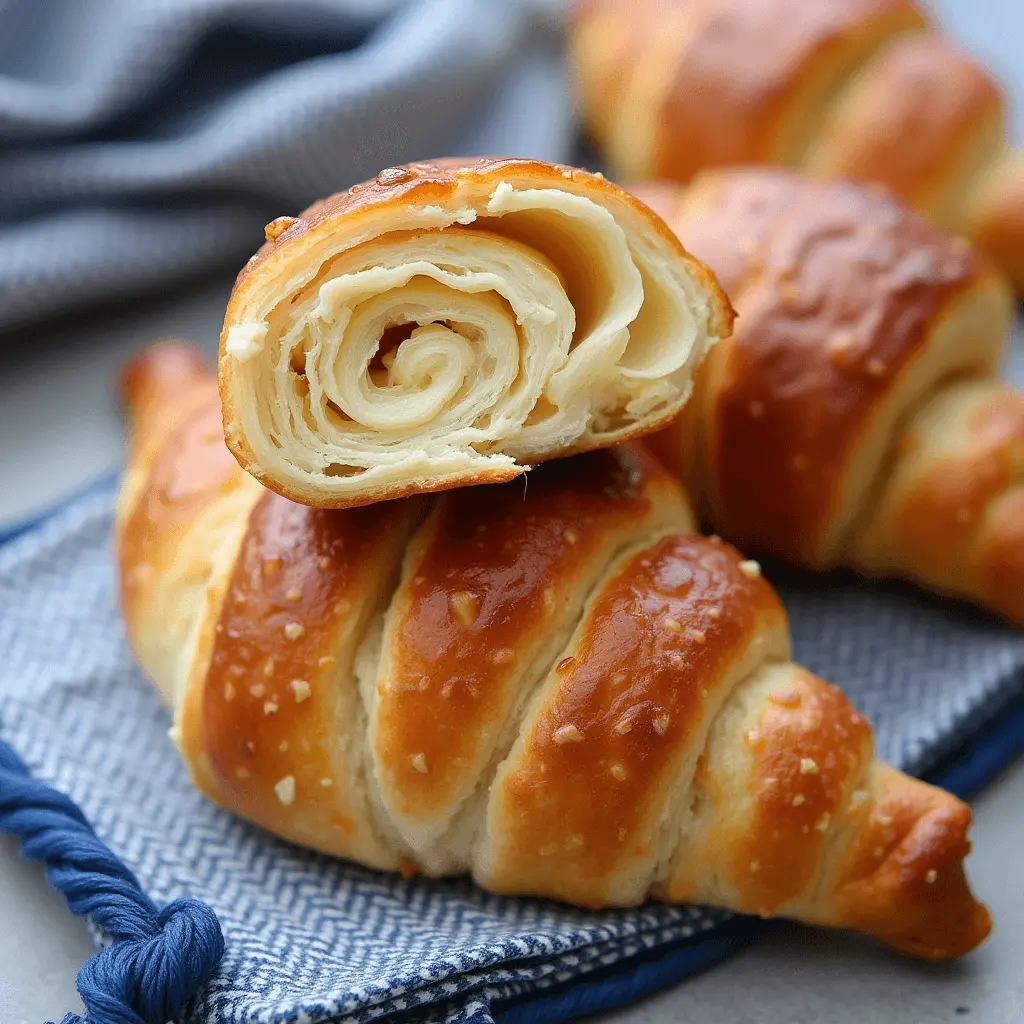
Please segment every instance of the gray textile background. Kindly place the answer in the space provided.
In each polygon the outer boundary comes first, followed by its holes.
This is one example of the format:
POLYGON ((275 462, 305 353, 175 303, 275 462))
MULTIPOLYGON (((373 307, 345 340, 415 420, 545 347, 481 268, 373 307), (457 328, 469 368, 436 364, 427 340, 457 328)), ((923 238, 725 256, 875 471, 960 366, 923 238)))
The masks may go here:
POLYGON ((0 331, 92 301, 116 298, 142 289, 165 288, 217 267, 239 266, 261 243, 264 223, 375 174, 389 164, 434 156, 496 153, 564 159, 571 153, 572 132, 553 0, 0 0, 0 331))

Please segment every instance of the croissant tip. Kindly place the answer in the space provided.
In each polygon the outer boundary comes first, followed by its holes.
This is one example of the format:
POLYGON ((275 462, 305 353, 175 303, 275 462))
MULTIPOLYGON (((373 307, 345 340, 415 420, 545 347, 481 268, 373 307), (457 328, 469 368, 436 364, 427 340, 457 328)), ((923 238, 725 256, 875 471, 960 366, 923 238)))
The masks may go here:
POLYGON ((908 956, 937 962, 959 958, 978 948, 991 934, 993 924, 990 912, 984 904, 974 902, 955 925, 943 931, 941 937, 920 935, 880 936, 882 940, 895 951, 908 956))

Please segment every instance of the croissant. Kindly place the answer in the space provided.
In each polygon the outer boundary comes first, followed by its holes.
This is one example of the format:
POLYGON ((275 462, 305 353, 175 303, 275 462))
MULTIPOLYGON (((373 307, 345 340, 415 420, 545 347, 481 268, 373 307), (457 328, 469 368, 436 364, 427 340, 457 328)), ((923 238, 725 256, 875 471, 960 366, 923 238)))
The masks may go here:
POLYGON ((818 183, 782 169, 731 170, 702 173, 689 188, 657 184, 637 189, 715 270, 740 311, 734 336, 713 352, 699 376, 698 394, 676 423, 653 443, 688 483, 709 523, 734 543, 813 567, 848 565, 868 575, 902 576, 944 594, 967 598, 1024 626, 1024 392, 996 376, 1012 317, 1012 298, 991 266, 959 240, 942 234, 887 196, 850 183, 818 183))
POLYGON ((955 798, 875 759, 871 731, 838 690, 791 662, 785 612, 757 566, 720 541, 694 535, 690 506, 678 483, 640 445, 621 446, 547 464, 521 484, 476 487, 345 510, 313 509, 268 492, 237 466, 219 435, 217 386, 190 350, 164 344, 142 354, 125 379, 136 432, 117 517, 122 605, 136 655, 174 711, 173 736, 197 786, 216 802, 290 840, 377 868, 438 876, 466 872, 495 893, 542 895, 591 907, 634 904, 646 899, 695 901, 862 930, 909 954, 937 959, 963 954, 983 940, 990 928, 988 913, 971 895, 962 869, 970 811, 955 798))
POLYGON ((654 178, 688 181, 699 169, 733 164, 780 163, 813 174, 882 183, 923 215, 950 232, 965 235, 988 252, 1024 292, 1024 158, 1007 147, 1006 112, 1000 89, 981 67, 938 35, 919 4, 900 0, 577 0, 570 48, 584 122, 617 179, 626 183, 654 178))
POLYGON ((305 505, 343 507, 466 484, 507 481, 538 460, 611 444, 665 425, 689 397, 695 368, 713 341, 728 334, 732 312, 712 276, 686 253, 660 220, 627 194, 595 174, 540 162, 490 158, 461 164, 453 160, 388 168, 375 179, 267 226, 267 243, 239 275, 224 319, 219 370, 227 442, 240 464, 268 487, 305 505))

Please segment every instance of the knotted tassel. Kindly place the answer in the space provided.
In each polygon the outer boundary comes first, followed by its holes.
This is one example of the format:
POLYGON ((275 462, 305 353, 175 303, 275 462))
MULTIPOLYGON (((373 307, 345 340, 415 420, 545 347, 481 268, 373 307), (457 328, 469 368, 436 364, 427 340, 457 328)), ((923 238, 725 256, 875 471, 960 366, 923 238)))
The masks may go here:
POLYGON ((20 838, 22 855, 43 862, 48 881, 62 893, 73 914, 91 919, 113 942, 86 960, 75 980, 87 1015, 66 1014, 61 1024, 160 1024, 177 1019, 186 1000, 210 980, 224 954, 224 940, 220 925, 210 906, 196 899, 176 899, 161 910, 150 900, 131 871, 101 842, 76 804, 68 797, 30 775, 26 767, 10 747, 0 740, 0 831, 20 838))

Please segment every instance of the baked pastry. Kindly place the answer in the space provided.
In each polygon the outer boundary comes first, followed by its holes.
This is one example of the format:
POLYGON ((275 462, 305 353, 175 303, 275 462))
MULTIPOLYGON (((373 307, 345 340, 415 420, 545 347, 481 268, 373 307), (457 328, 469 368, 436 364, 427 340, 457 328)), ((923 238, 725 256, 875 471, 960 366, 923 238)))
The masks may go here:
POLYGON ((347 507, 415 493, 511 479, 542 459, 604 446, 648 432, 672 418, 690 394, 693 372, 714 340, 728 335, 732 311, 710 274, 687 254, 655 215, 599 175, 534 161, 489 158, 465 162, 447 160, 389 168, 370 181, 267 226, 267 243, 240 274, 228 305, 221 342, 219 372, 227 442, 243 467, 276 492, 311 506, 347 507))
POLYGON ((571 50, 585 125, 602 148, 612 173, 624 183, 653 178, 687 181, 703 167, 776 162, 813 174, 881 183, 922 214, 950 232, 968 236, 994 258, 1024 291, 1024 160, 1007 146, 1007 117, 1002 91, 983 68, 936 33, 921 4, 900 0, 576 0, 571 50))
POLYGON ((142 355, 126 378, 137 436, 118 514, 118 552, 124 612, 134 651, 174 712, 173 734, 196 784, 215 801, 290 840, 378 868, 438 876, 467 872, 493 892, 548 896, 586 906, 631 905, 647 898, 714 903, 745 911, 858 929, 912 955, 941 959, 965 953, 987 936, 990 917, 971 895, 962 869, 970 811, 950 794, 905 776, 873 757, 871 729, 838 690, 791 662, 785 612, 758 568, 723 542, 694 535, 687 497, 670 474, 639 446, 616 447, 548 464, 521 483, 471 488, 347 510, 312 509, 265 490, 239 468, 218 437, 216 385, 181 348, 157 347, 142 355))
POLYGON ((935 591, 966 598, 1024 626, 1024 392, 996 376, 1012 318, 1012 298, 994 269, 960 240, 945 236, 891 199, 850 183, 817 183, 789 171, 738 169, 704 173, 688 189, 660 184, 637 189, 715 270, 740 311, 734 336, 713 352, 699 378, 698 395, 655 446, 690 484, 710 525, 736 544, 814 567, 849 565, 866 574, 905 577, 935 591))

